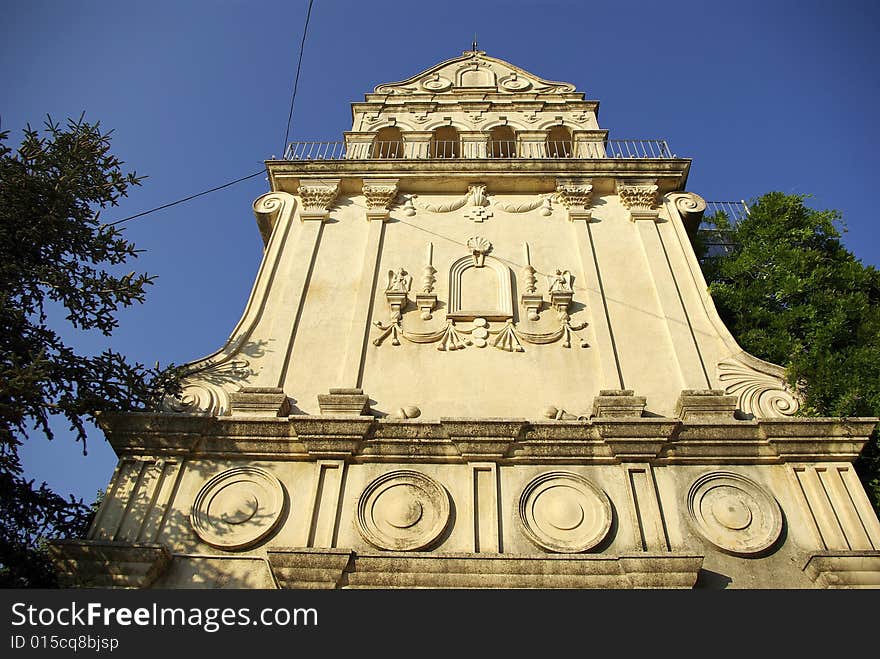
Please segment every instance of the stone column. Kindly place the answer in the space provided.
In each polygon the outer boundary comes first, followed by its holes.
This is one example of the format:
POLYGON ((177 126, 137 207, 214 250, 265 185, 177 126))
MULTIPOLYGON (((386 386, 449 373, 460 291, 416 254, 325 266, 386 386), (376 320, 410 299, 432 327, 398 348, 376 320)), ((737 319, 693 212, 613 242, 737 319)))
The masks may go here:
POLYGON ((674 355, 679 367, 681 389, 711 389, 711 384, 677 282, 673 273, 658 224, 667 221, 660 219, 656 206, 658 189, 655 179, 618 180, 616 185, 621 204, 629 211, 631 220, 637 224, 637 229, 652 278, 660 307, 665 319, 674 355))

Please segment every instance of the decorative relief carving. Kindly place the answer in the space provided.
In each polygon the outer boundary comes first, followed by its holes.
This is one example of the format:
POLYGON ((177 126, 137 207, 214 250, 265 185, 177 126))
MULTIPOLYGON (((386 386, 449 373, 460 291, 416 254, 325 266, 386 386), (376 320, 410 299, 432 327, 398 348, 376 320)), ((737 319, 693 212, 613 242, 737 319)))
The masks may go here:
POLYGON ((486 253, 491 250, 491 243, 478 236, 470 239, 467 244, 472 254, 468 257, 463 257, 455 261, 450 268, 449 279, 449 305, 447 317, 459 320, 472 320, 478 317, 500 320, 512 319, 513 313, 511 274, 509 268, 499 260, 492 257, 487 257, 486 253), (493 306, 486 302, 477 307, 465 308, 465 277, 472 268, 479 270, 486 269, 494 272, 494 278, 490 275, 484 279, 484 286, 494 287, 494 296, 491 288, 487 290, 486 298, 495 297, 493 306))
POLYGON ((391 318, 393 322, 398 323, 408 302, 408 295, 412 282, 413 278, 402 266, 395 270, 389 270, 387 274, 387 286, 385 292, 385 296, 391 310, 391 318))
POLYGON ((397 196, 397 180, 392 179, 385 181, 364 181, 362 189, 369 211, 387 211, 397 196))
POLYGON ((323 179, 319 180, 304 180, 300 183, 297 193, 300 197, 303 207, 299 216, 306 218, 312 217, 325 216, 339 193, 339 179, 323 179))
POLYGON ((579 184, 575 183, 558 182, 556 189, 557 197, 562 205, 567 209, 576 208, 589 208, 592 203, 593 186, 589 183, 583 183, 579 184))
POLYGON ((469 185, 469 191, 468 200, 472 208, 464 214, 465 218, 470 219, 475 222, 482 222, 486 219, 493 216, 492 210, 488 210, 489 201, 486 196, 486 186, 480 183, 469 185))
POLYGON ((201 488, 194 501, 190 518, 192 527, 201 540, 213 546, 229 550, 243 549, 254 545, 267 536, 280 523, 285 501, 284 489, 276 477, 261 468, 245 466, 227 470, 213 477, 201 488))
POLYGON ((229 392, 223 385, 233 385, 237 390, 237 385, 252 375, 248 361, 244 359, 236 359, 219 362, 210 362, 184 375, 181 380, 181 392, 176 396, 167 396, 163 399, 161 407, 164 412, 206 415, 207 416, 223 416, 228 414, 230 409, 229 392))
POLYGON ((438 73, 428 76, 423 79, 421 84, 424 89, 433 92, 440 92, 448 90, 452 87, 452 81, 447 78, 442 76, 438 73))
POLYGON ((547 276, 548 286, 549 293, 562 292, 572 293, 573 291, 572 285, 573 279, 572 273, 568 270, 561 271, 560 269, 556 269, 555 274, 547 276))
POLYGON ((404 216, 411 217, 415 215, 417 211, 413 203, 413 199, 412 195, 405 195, 405 200, 403 208, 404 216))
MULTIPOLYGON (((457 199, 440 204, 433 204, 426 202, 418 202, 417 204, 418 208, 432 212, 441 213, 451 212, 459 209, 465 206, 468 202, 471 196, 470 193, 457 199)), ((410 202, 416 197, 412 194, 410 198, 410 202)))
POLYGON ((447 491, 433 479, 419 472, 410 470, 397 470, 383 475, 371 482, 364 490, 359 499, 357 509, 357 528, 365 540, 380 549, 394 551, 414 551, 430 548, 443 534, 450 522, 451 503, 447 491))
POLYGON ((549 212, 545 214, 543 211, 550 208, 550 199, 549 195, 541 195, 535 199, 528 201, 519 203, 495 202, 493 207, 509 213, 523 213, 542 207, 541 214, 546 216, 550 214, 549 212))
POLYGON ((705 211, 707 206, 705 200, 695 193, 689 192, 687 193, 681 193, 673 195, 675 207, 683 217, 687 219, 692 216, 697 216, 701 217, 705 211))
POLYGON ((687 495, 687 508, 691 522, 696 531, 719 548, 734 555, 754 555, 769 549, 779 538, 782 527, 782 512, 776 500, 755 482, 734 472, 717 471, 703 475, 694 482, 687 495))
POLYGON ((474 236, 468 239, 467 244, 468 249, 470 250, 473 258, 473 266, 479 268, 484 267, 486 254, 491 251, 492 245, 490 241, 480 236, 474 236))
POLYGON ((569 553, 585 552, 595 547, 605 539, 611 528, 613 514, 610 501, 605 493, 582 476, 567 471, 553 471, 541 475, 530 482, 524 489, 519 500, 518 517, 526 537, 538 547, 552 552, 569 553))
POLYGON ((387 274, 387 282, 386 292, 400 292, 407 293, 410 289, 413 278, 402 266, 396 270, 389 270, 387 274))
POLYGON ((519 92, 528 90, 532 86, 530 81, 524 78, 518 76, 518 73, 514 71, 510 75, 503 78, 499 81, 499 86, 504 90, 514 92, 519 92))
POLYGON ((484 52, 468 50, 459 57, 420 73, 405 81, 383 84, 375 88, 376 94, 399 95, 405 96, 427 92, 466 92, 474 89, 488 89, 497 88, 512 95, 524 93, 530 96, 537 94, 566 94, 576 91, 573 84, 544 80, 530 74, 504 61, 487 56, 484 52), (450 81, 450 86, 446 87, 446 81, 450 81))
POLYGON ((758 371, 735 359, 727 359, 717 363, 718 377, 724 387, 725 393, 738 396, 738 406, 741 411, 759 418, 791 416, 798 411, 800 404, 798 400, 791 392, 783 379, 758 371))
POLYGON ((527 318, 531 321, 535 321, 539 320, 539 315, 543 302, 543 296, 537 293, 537 279, 535 275, 536 271, 530 261, 530 251, 528 243, 524 243, 524 255, 526 264, 523 269, 523 288, 524 292, 521 296, 521 304, 526 310, 527 318))
POLYGON ((433 244, 429 242, 427 245, 426 254, 426 264, 423 270, 422 281, 422 287, 423 293, 428 294, 432 293, 436 282, 435 274, 437 272, 432 263, 433 257, 433 244))
POLYGON ((422 320, 429 320, 433 318, 432 314, 437 302, 437 295, 433 292, 436 281, 435 275, 437 271, 433 266, 433 244, 428 242, 426 252, 426 264, 423 269, 422 280, 422 291, 416 295, 416 304, 421 313, 420 316, 422 320))
MULTIPOLYGON (((561 341, 562 348, 570 348, 573 340, 577 340, 582 348, 588 347, 587 342, 576 333, 586 327, 586 323, 572 325, 568 310, 573 294, 573 275, 567 270, 560 270, 548 279, 552 307, 556 310, 559 321, 559 327, 549 332, 528 332, 516 327, 513 321, 512 278, 509 268, 499 260, 487 255, 493 245, 482 236, 473 236, 466 242, 471 255, 459 258, 451 265, 449 275, 449 297, 445 326, 429 331, 413 331, 402 326, 411 276, 390 271, 388 287, 385 292, 391 311, 389 322, 373 321, 381 333, 371 342, 377 347, 390 337, 391 345, 400 346, 401 339, 418 344, 436 343, 439 351, 454 351, 473 346, 479 348, 492 347, 509 352, 524 352, 523 343, 540 345, 561 341), (465 308, 465 274, 472 269, 489 271, 477 285, 483 288, 479 306, 465 308), (493 330, 489 321, 503 321, 504 325, 493 330), (470 327, 457 326, 455 321, 473 321, 470 327), (402 286, 394 283, 395 279, 407 282, 402 286), (494 295, 494 303, 488 302, 494 295)), ((524 244, 527 280, 522 300, 531 320, 536 320, 544 297, 537 293, 535 272, 529 263, 528 245, 524 244)), ((423 320, 430 320, 437 300, 433 293, 423 292, 415 297, 423 320)), ((432 244, 428 244, 425 290, 433 289, 432 244)))
POLYGON ((633 214, 633 219, 639 219, 640 215, 656 217, 656 211, 658 187, 653 180, 643 182, 639 181, 626 181, 616 180, 617 193, 623 206, 633 214))

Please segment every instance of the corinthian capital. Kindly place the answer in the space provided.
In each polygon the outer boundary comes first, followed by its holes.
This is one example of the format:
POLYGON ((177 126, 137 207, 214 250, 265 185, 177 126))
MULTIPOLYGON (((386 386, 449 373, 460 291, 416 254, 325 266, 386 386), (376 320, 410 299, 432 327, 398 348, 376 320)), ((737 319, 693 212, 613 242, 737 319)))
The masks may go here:
POLYGON ((367 207, 367 215, 368 219, 383 219, 387 217, 389 207, 393 202, 397 195, 398 191, 398 179, 364 179, 362 190, 367 207))
POLYGON ((643 219, 656 219, 658 214, 655 208, 657 204, 658 188, 655 179, 618 180, 616 182, 617 193, 623 206, 630 211, 632 220, 643 219))
POLYGON ((569 220, 581 219, 589 220, 591 216, 592 195, 593 189, 592 180, 588 178, 561 178, 556 180, 556 189, 557 197, 562 205, 568 210, 569 220))
POLYGON ((329 216, 329 209, 338 194, 340 179, 302 179, 298 188, 297 193, 300 197, 302 205, 300 216, 302 220, 326 220, 329 216))

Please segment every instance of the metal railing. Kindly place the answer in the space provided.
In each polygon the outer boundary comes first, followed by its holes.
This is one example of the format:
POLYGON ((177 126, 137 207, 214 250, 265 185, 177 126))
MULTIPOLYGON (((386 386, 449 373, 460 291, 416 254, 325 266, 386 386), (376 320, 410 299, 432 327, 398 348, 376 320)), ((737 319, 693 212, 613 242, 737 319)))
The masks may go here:
POLYGON ((707 218, 720 213, 724 213, 732 225, 747 217, 750 212, 748 206, 744 200, 738 201, 706 201, 707 208, 703 216, 707 218))
POLYGON ((282 159, 296 161, 362 159, 456 159, 460 158, 505 159, 511 158, 526 159, 552 159, 561 158, 584 159, 607 158, 634 159, 671 159, 675 157, 665 140, 610 140, 590 142, 556 141, 529 142, 488 140, 482 141, 456 140, 452 141, 431 140, 422 142, 390 141, 357 142, 329 141, 306 141, 289 143, 282 159))
POLYGON ((703 221, 707 226, 701 227, 698 232, 706 249, 705 257, 715 257, 730 254, 734 249, 734 245, 730 237, 732 227, 749 215, 750 209, 744 200, 738 201, 707 201, 703 221), (718 215, 726 216, 729 228, 721 229, 716 226, 712 218, 718 215))

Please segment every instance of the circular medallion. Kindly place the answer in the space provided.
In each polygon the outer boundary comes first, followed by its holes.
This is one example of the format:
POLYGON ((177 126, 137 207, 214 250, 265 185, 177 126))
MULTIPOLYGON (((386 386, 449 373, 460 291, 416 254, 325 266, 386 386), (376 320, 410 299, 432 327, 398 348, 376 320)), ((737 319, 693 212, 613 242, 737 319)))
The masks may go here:
POLYGON ((534 479, 524 489, 519 500, 519 519, 527 537, 540 548, 561 553, 574 553, 586 551, 598 545, 608 534, 612 521, 612 511, 610 501, 605 493, 583 477, 563 470, 546 473, 534 479))
POLYGON ((500 87, 506 90, 514 92, 525 91, 531 87, 531 83, 526 79, 518 77, 516 73, 514 73, 500 81, 500 87))
POLYGON ((368 542, 381 549, 396 551, 413 551, 427 548, 441 536, 450 521, 450 502, 448 493, 441 485, 431 478, 419 472, 407 470, 398 470, 383 475, 371 482, 360 496, 357 511, 357 524, 359 532, 368 542))
POLYGON ((771 547, 779 537, 782 529, 782 512, 776 500, 756 483, 749 479, 736 473, 719 471, 706 474, 696 480, 690 488, 687 498, 687 508, 692 526, 705 538, 724 551, 738 555, 750 555, 759 553, 771 547))
POLYGON ((440 92, 449 89, 452 85, 452 81, 437 74, 435 74, 422 80, 422 87, 427 90, 434 92, 440 92))
POLYGON ((257 467, 245 466, 227 470, 211 478, 201 489, 194 500, 190 520, 195 533, 206 543, 222 549, 243 549, 251 546, 267 536, 279 523, 284 505, 284 490, 277 478, 266 471, 257 467))

